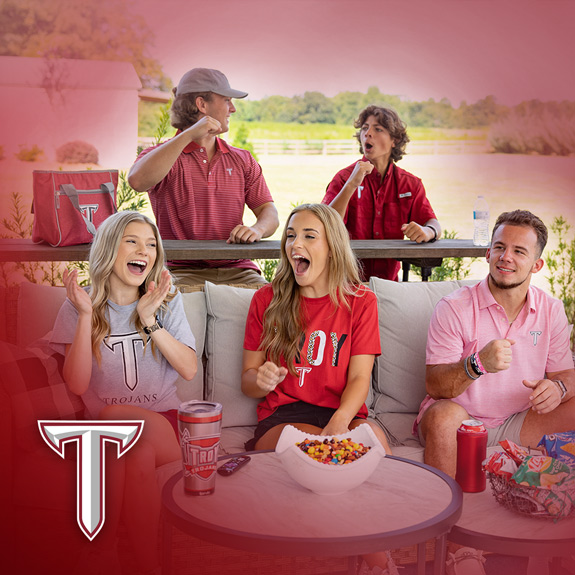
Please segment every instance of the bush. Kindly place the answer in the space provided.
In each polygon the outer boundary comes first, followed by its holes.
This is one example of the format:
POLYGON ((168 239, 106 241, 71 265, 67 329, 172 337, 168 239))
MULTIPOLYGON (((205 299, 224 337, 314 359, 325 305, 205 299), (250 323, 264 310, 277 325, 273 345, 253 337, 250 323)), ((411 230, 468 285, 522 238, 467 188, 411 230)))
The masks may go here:
POLYGON ((64 144, 56 149, 56 158, 58 163, 69 163, 84 164, 88 163, 93 164, 97 164, 99 159, 98 152, 94 146, 84 141, 73 141, 64 144))
MULTIPOLYGON (((557 249, 550 251, 547 256, 546 261, 550 274, 547 278, 549 284, 551 295, 559 299, 563 302, 568 321, 572 326, 575 322, 575 238, 568 238, 568 234, 571 227, 563 217, 559 216, 554 218, 551 229, 558 239, 558 244, 557 249)), ((575 351, 575 330, 571 330, 571 348, 575 351)))
POLYGON ((14 155, 21 161, 34 162, 40 158, 43 154, 43 150, 39 146, 35 145, 29 148, 21 145, 20 147, 20 151, 14 155))

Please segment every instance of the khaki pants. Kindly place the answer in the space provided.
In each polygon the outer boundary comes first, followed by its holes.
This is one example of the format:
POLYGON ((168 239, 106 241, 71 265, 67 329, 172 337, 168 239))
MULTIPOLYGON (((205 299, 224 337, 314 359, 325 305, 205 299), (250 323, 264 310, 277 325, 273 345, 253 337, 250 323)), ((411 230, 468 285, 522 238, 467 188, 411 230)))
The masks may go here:
POLYGON ((175 279, 175 284, 182 292, 191 291, 196 291, 199 286, 203 286, 206 281, 216 284, 233 284, 262 285, 268 283, 262 275, 256 270, 248 268, 187 268, 177 267, 169 269, 175 279))

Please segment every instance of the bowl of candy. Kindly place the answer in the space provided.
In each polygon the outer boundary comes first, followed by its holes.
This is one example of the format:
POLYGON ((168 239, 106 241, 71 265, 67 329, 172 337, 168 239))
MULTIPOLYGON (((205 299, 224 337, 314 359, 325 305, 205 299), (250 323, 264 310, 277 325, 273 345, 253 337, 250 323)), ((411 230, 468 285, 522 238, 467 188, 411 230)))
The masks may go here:
POLYGON ((374 472, 380 461, 385 455, 385 450, 368 424, 362 424, 356 428, 340 436, 326 436, 314 435, 301 431, 290 425, 284 428, 276 446, 276 451, 287 473, 299 484, 317 494, 341 494, 362 484, 374 472))

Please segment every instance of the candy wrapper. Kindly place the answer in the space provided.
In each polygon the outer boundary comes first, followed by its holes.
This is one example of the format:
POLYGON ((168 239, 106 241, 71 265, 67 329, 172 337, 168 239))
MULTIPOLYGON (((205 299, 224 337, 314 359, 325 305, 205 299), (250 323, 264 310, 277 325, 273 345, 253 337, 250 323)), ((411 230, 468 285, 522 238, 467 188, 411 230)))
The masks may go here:
POLYGON ((573 470, 575 470, 575 431, 569 431, 560 433, 544 435, 537 447, 542 447, 546 455, 554 458, 568 465, 573 470))

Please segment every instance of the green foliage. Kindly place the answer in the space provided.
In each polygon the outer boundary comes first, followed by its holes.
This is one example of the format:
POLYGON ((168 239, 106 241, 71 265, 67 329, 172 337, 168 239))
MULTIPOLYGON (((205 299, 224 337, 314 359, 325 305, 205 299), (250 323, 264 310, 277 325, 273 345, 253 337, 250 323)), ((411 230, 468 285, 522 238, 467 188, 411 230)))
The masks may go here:
POLYGON ((475 129, 488 126, 500 118, 507 112, 507 108, 498 104, 492 95, 469 105, 464 102, 457 109, 445 98, 437 102, 433 98, 422 102, 410 101, 394 95, 384 94, 376 87, 372 86, 365 92, 341 92, 330 99, 319 92, 307 92, 302 96, 287 97, 283 96, 269 96, 258 101, 240 100, 236 103, 237 119, 252 122, 280 122, 306 124, 324 123, 346 126, 348 131, 362 109, 372 104, 393 108, 410 128, 419 127, 453 129, 475 129))
POLYGON ((127 175, 125 171, 120 171, 119 177, 116 202, 118 211, 129 211, 127 210, 143 212, 148 205, 147 196, 136 191, 130 186, 127 179, 127 175))
POLYGON ((171 104, 171 100, 170 102, 162 106, 159 110, 156 118, 157 120, 156 128, 154 134, 155 142, 154 140, 154 145, 160 144, 165 138, 175 133, 175 128, 172 127, 170 122, 171 120, 170 114, 171 104))
POLYGON ((496 152, 509 153, 552 155, 566 156, 575 153, 575 102, 542 102, 536 100, 528 102, 524 102, 516 107, 502 119, 491 127, 489 134, 489 141, 496 152))
POLYGON ((34 162, 38 160, 42 156, 44 152, 39 146, 35 145, 28 147, 21 145, 20 147, 20 151, 15 154, 15 155, 19 160, 29 162, 34 162))
MULTIPOLYGON (((571 325, 575 325, 575 238, 569 239, 567 236, 571 227, 563 217, 559 216, 554 218, 551 229, 558 239, 558 244, 556 249, 549 252, 547 256, 546 261, 550 274, 545 278, 548 280, 551 294, 559 299, 563 301, 564 306, 567 317, 571 325)), ((571 331, 571 348, 575 351, 575 330, 571 331)))
MULTIPOLYGON (((432 273, 430 277, 430 281, 445 281, 462 280, 468 277, 471 272, 471 264, 480 258, 469 258, 453 257, 451 258, 443 258, 441 266, 433 268, 432 273)), ((444 230, 442 236, 445 239, 456 239, 458 235, 457 231, 444 230)), ((421 268, 413 266, 412 271, 414 275, 421 278, 421 268)))
POLYGON ((257 264, 260 268, 262 272, 263 277, 269 282, 271 282, 275 274, 279 261, 278 259, 267 259, 265 260, 255 260, 257 264))
POLYGON ((241 123, 239 127, 235 131, 234 137, 232 141, 232 145, 236 147, 244 149, 250 152, 255 159, 258 160, 258 158, 255 152, 252 144, 248 141, 249 133, 246 123, 241 123))
POLYGON ((59 163, 94 164, 97 164, 99 159, 97 150, 93 145, 83 141, 72 141, 64 144, 56 149, 56 158, 59 163))
MULTIPOLYGON (((12 264, 0 263, 0 285, 6 286, 10 284, 12 272, 16 272, 32 283, 40 283, 52 285, 61 285, 63 265, 59 262, 16 262, 12 264)), ((11 199, 12 204, 9 217, 2 219, 2 225, 5 231, 0 233, 0 238, 29 238, 32 234, 33 223, 29 210, 23 206, 22 196, 16 192, 12 192, 11 199)))
POLYGON ((0 55, 11 56, 45 57, 48 64, 48 80, 57 88, 58 76, 51 67, 50 60, 66 58, 95 60, 128 61, 133 64, 144 87, 169 91, 172 82, 164 75, 160 63, 147 55, 148 49, 153 40, 153 32, 139 12, 138 5, 124 0, 85 0, 79 4, 76 0, 3 0, 0 4, 0 55))
MULTIPOLYGON (((304 124, 266 121, 266 122, 255 121, 251 122, 240 121, 233 117, 230 126, 230 140, 234 141, 237 132, 245 125, 249 132, 250 140, 270 139, 287 140, 342 140, 346 139, 350 140, 354 137, 355 130, 352 125, 330 124, 304 124)), ((424 140, 485 140, 487 136, 487 128, 462 130, 438 128, 414 127, 409 127, 408 132, 411 141, 424 140)))

